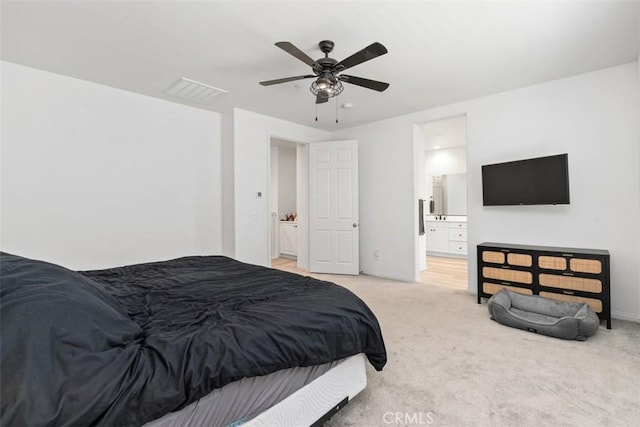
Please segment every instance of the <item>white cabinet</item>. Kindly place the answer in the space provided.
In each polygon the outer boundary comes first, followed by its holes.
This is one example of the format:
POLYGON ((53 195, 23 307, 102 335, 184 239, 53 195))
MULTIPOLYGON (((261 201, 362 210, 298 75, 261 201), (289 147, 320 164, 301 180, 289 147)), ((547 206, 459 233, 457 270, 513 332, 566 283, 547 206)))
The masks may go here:
POLYGON ((426 221, 425 226, 427 247, 427 252, 444 255, 446 254, 463 255, 467 255, 467 223, 462 221, 451 221, 440 220, 436 221, 426 221))
POLYGON ((463 255, 467 255, 467 224, 459 222, 450 222, 449 225, 449 237, 450 243, 449 252, 453 254, 463 255))
POLYGON ((280 254, 282 255, 297 256, 297 233, 298 227, 296 222, 288 221, 280 221, 280 254))
POLYGON ((427 251, 434 252, 449 252, 449 230, 445 222, 437 221, 428 221, 426 224, 427 251))

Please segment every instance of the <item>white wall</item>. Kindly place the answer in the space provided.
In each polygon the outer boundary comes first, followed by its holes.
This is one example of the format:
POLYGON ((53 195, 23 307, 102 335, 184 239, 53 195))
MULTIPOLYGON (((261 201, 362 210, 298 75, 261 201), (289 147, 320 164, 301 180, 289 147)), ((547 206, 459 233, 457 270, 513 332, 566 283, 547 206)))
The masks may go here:
POLYGON ((628 214, 640 211, 638 123, 639 110, 637 92, 637 63, 633 63, 490 97, 484 105, 480 102, 470 107, 473 113, 469 120, 470 143, 469 148, 470 215, 475 219, 470 229, 473 246, 482 241, 524 242, 532 244, 609 249, 611 254, 612 310, 615 317, 637 319, 640 309, 637 303, 640 281, 636 266, 640 261, 637 250, 640 239, 640 216, 626 221, 628 214), (481 179, 480 168, 482 164, 565 152, 569 154, 571 205, 483 208, 481 204, 481 179))
MULTIPOLYGON (((638 243, 640 239, 640 172, 638 62, 408 115, 334 133, 331 138, 355 138, 360 140, 360 182, 368 185, 361 185, 361 265, 365 273, 394 278, 412 280, 415 274, 415 226, 417 211, 414 207, 418 194, 414 189, 416 177, 409 165, 413 164, 413 125, 460 114, 467 114, 468 208, 469 246, 471 255, 475 246, 483 241, 607 249, 611 252, 612 310, 617 318, 637 319, 640 312, 640 281, 638 243), (530 206, 482 208, 481 164, 568 152, 571 186, 571 204, 562 206, 530 206), (380 260, 376 262, 371 255, 376 247, 381 249, 380 260)), ((469 258, 469 291, 476 292, 476 260, 472 254, 469 258)))
POLYGON ((96 84, 9 63, 2 61, 2 250, 30 257, 45 259, 76 269, 101 268, 195 254, 219 253, 221 248, 220 187, 220 115, 96 84))
MULTIPOLYGON (((424 167, 426 160, 426 144, 424 126, 413 125, 414 161, 414 175, 419 175, 424 173, 424 167)), ((414 280, 419 281, 419 271, 427 269, 426 254, 427 243, 426 242, 426 232, 422 235, 419 234, 420 224, 418 224, 416 230, 418 237, 415 243, 415 263, 417 267, 415 274, 414 280)), ((423 216, 418 218, 424 225, 425 218, 429 213, 429 195, 433 190, 428 188, 426 179, 419 179, 415 184, 415 192, 418 198, 424 200, 423 211, 423 216)), ((419 204, 417 208, 419 212, 419 204)))
POLYGON ((222 177, 221 192, 222 247, 222 254, 231 257, 235 257, 235 202, 234 191, 235 187, 234 164, 234 130, 233 111, 231 110, 222 114, 221 123, 221 173, 222 177))
MULTIPOLYGON (((637 66, 638 95, 638 99, 640 100, 640 46, 639 48, 638 55, 636 64, 637 66)), ((639 309, 636 317, 640 323, 640 290, 638 293, 638 305, 639 309)), ((640 25, 638 28, 638 35, 639 47, 640 45, 640 25)), ((638 254, 638 258, 640 261, 640 243, 637 248, 638 254)), ((640 262, 637 263, 638 269, 638 277, 640 277, 640 262)), ((638 22, 640 22, 640 7, 638 10, 638 22)), ((638 128, 640 128, 640 115, 638 115, 638 128)), ((637 214, 638 216, 638 221, 640 221, 640 210, 637 214)), ((638 138, 637 144, 640 145, 640 134, 638 138)), ((639 161, 640 164, 640 158, 639 161)))
POLYGON ((268 198, 269 214, 275 213, 279 216, 279 178, 279 152, 280 148, 272 144, 270 154, 269 184, 268 198))
MULTIPOLYGON (((234 232, 235 258, 244 262, 262 265, 269 265, 268 210, 267 192, 269 155, 268 154, 271 137, 302 143, 329 139, 328 132, 236 108, 233 112, 234 184, 234 232), (263 198, 256 198, 257 192, 263 192, 263 198)), ((301 237, 299 232, 299 246, 306 244, 305 236, 301 237)), ((298 212, 300 221, 304 223, 303 212, 298 212)), ((298 253, 299 262, 304 254, 298 253)), ((226 223, 222 226, 227 227, 226 223)))
POLYGON ((270 227, 271 259, 277 258, 279 255, 279 216, 278 212, 279 186, 279 171, 278 167, 279 153, 279 147, 272 143, 270 149, 270 159, 268 201, 268 209, 270 217, 270 227))
POLYGON ((279 147, 278 152, 278 213, 279 219, 284 219, 285 215, 296 211, 297 207, 296 202, 296 150, 283 147, 279 147))
POLYGON ((430 200, 433 194, 433 176, 447 175, 447 183, 446 212, 450 215, 466 215, 466 177, 461 175, 467 172, 467 154, 466 146, 434 150, 430 150, 425 153, 424 170, 424 180, 426 184, 426 199, 430 200), (451 197, 456 190, 458 197, 451 197))
POLYGON ((297 267, 307 271, 309 267, 309 185, 309 144, 298 144, 296 151, 296 157, 297 161, 296 168, 296 176, 297 184, 296 189, 297 209, 297 215, 296 219, 298 224, 297 241, 297 267))
POLYGON ((426 151, 425 156, 424 168, 426 175, 429 177, 436 175, 467 173, 467 152, 466 147, 455 147, 445 149, 426 151))
POLYGON ((371 275, 407 281, 415 281, 419 264, 416 252, 418 245, 415 240, 418 235, 418 200, 420 193, 416 187, 415 170, 419 168, 423 177, 423 162, 418 166, 414 159, 414 153, 418 148, 414 146, 414 124, 426 120, 417 121, 404 116, 332 133, 332 139, 357 139, 359 143, 359 201, 360 223, 360 267, 363 272, 371 275), (373 258, 376 250, 380 251, 378 259, 373 258))

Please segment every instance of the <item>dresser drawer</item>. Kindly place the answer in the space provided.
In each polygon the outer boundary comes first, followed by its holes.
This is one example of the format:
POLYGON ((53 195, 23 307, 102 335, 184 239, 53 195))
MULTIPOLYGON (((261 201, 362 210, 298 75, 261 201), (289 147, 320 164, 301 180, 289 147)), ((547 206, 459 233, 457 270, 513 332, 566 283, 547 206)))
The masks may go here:
POLYGON ((603 273, 603 264, 601 260, 597 259, 589 259, 576 257, 572 254, 563 254, 563 256, 553 256, 547 255, 538 257, 538 266, 543 269, 562 271, 568 271, 582 273, 593 274, 597 275, 603 273))
POLYGON ((507 253, 507 264, 515 266, 528 267, 532 267, 532 257, 530 254, 514 253, 507 253))
POLYGON ((482 267, 482 277, 495 280, 503 281, 521 283, 519 284, 533 285, 533 275, 531 272, 525 271, 506 269, 490 267, 482 267))
POLYGON ((462 230, 466 230, 467 228, 467 223, 465 222, 450 222, 449 221, 448 226, 450 229, 462 230))
POLYGON ((466 242, 467 240, 467 230, 465 229, 450 229, 449 233, 449 237, 451 241, 455 241, 466 242))
POLYGON ((549 274, 544 273, 539 275, 539 282, 541 286, 549 287, 593 293, 602 293, 603 286, 602 285, 602 281, 597 279, 549 274))
POLYGON ((455 254, 463 255, 467 255, 467 243, 465 242, 450 242, 450 253, 455 254))
POLYGON ((491 251, 484 251, 482 252, 481 261, 487 263, 504 264, 506 257, 505 259, 505 255, 503 252, 491 251))
POLYGON ((492 295, 500 291, 501 289, 506 288, 512 291, 528 295, 533 295, 532 289, 525 288, 521 288, 516 286, 508 286, 491 283, 485 282, 481 285, 484 293, 492 295))

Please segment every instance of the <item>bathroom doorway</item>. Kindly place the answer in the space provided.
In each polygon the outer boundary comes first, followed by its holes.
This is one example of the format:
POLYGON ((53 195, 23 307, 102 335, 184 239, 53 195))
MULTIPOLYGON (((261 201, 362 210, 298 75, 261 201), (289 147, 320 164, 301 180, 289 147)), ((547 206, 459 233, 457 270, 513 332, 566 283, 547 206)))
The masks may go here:
POLYGON ((424 260, 420 259, 420 282, 439 285, 457 289, 467 289, 468 284, 467 209, 467 148, 466 115, 459 115, 417 125, 417 135, 421 140, 419 146, 424 156, 423 174, 418 173, 417 179, 422 180, 417 186, 420 196, 423 201, 423 233, 420 237, 420 250, 424 260))

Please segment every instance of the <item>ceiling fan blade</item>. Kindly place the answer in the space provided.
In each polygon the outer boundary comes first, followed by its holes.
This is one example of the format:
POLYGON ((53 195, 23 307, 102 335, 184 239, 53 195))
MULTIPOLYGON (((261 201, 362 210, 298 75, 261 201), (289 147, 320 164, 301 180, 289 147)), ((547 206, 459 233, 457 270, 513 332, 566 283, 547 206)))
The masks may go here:
POLYGON ((314 78, 318 76, 312 75, 305 75, 303 76, 299 76, 284 78, 265 81, 260 82, 260 85, 266 86, 283 83, 292 81, 305 79, 308 78, 314 78))
POLYGON ((321 97, 320 93, 319 93, 316 98, 316 104, 319 104, 328 102, 328 97, 322 96, 321 97))
POLYGON ((341 81, 374 90, 381 92, 385 90, 389 87, 389 83, 382 82, 368 79, 349 75, 341 75, 337 77, 341 80, 341 81))
POLYGON ((288 53, 310 66, 315 70, 321 70, 322 67, 314 60, 290 42, 282 41, 284 42, 278 42, 274 44, 279 47, 288 53))
POLYGON ((334 70, 338 72, 342 71, 387 53, 387 49, 381 44, 376 42, 359 51, 338 63, 334 66, 334 70))

